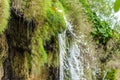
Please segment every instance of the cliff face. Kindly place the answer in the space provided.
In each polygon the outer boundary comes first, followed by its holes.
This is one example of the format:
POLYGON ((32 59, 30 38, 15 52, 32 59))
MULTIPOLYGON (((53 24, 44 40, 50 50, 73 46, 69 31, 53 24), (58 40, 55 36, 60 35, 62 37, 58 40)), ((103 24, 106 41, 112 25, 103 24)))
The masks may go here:
POLYGON ((22 0, 11 0, 11 3, 9 3, 9 1, 4 0, 0 2, 1 7, 0 8, 4 10, 11 14, 7 15, 9 14, 0 13, 1 15, 5 16, 5 25, 1 22, 4 20, 1 20, 0 26, 1 28, 5 26, 7 26, 7 22, 8 22, 8 26, 4 34, 3 35, 1 34, 1 44, 1 53, 1 57, 2 61, 1 62, 1 68, 3 65, 4 73, 4 74, 1 73, 2 80, 8 80, 6 79, 15 80, 39 80, 37 79, 44 80, 48 80, 46 79, 53 80, 57 80, 59 77, 58 71, 59 65, 58 61, 59 57, 59 50, 57 38, 57 34, 61 32, 65 29, 65 23, 63 18, 63 14, 60 13, 56 10, 57 4, 60 6, 60 4, 58 1, 44 0, 36 0, 32 1, 30 0, 26 1, 22 0), (11 6, 3 7, 1 6, 5 6, 8 5, 11 4, 11 6), (9 22, 7 21, 9 15, 10 15, 9 22), (2 55, 8 55, 4 57, 4 61, 2 58, 5 56, 2 55), (5 46, 9 45, 8 46, 8 47, 5 46))
POLYGON ((104 76, 104 71, 108 72, 106 79, 111 79, 111 75, 110 74, 113 73, 112 76, 116 77, 117 80, 119 77, 120 71, 119 64, 115 64, 115 66, 111 67, 114 63, 119 62, 119 55, 120 51, 119 50, 120 46, 119 45, 120 35, 115 31, 112 32, 113 37, 112 38, 110 33, 110 37, 108 37, 104 36, 98 29, 99 34, 96 33, 96 34, 92 36, 91 33, 92 32, 96 29, 95 27, 96 25, 105 26, 107 25, 107 23, 103 24, 99 23, 98 18, 92 19, 90 18, 91 14, 95 17, 97 16, 93 13, 87 13, 91 11, 86 12, 89 8, 84 7, 89 5, 83 5, 87 3, 84 3, 80 0, 46 0, 10 0, 12 1, 6 0, 1 0, 0 3, 0 10, 4 12, 0 12, 0 17, 2 17, 0 20, 0 34, 1 32, 0 39, 0 79, 5 80, 59 80, 59 69, 60 65, 59 54, 59 49, 58 34, 63 32, 66 28, 64 17, 66 15, 68 19, 73 26, 73 31, 76 35, 80 37, 80 43, 78 44, 80 49, 81 49, 82 57, 84 58, 82 62, 84 66, 84 73, 85 73, 84 77, 88 80, 101 80, 104 76), (91 65, 89 67, 89 69, 87 65, 91 65))

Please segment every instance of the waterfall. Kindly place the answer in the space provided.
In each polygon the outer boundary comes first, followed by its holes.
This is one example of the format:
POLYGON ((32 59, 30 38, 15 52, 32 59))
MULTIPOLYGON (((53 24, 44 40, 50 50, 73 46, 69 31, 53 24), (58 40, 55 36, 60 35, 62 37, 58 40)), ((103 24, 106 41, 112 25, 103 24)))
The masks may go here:
POLYGON ((80 49, 78 45, 78 41, 76 39, 77 37, 73 32, 71 23, 67 21, 66 17, 64 17, 66 24, 67 29, 62 33, 58 35, 60 52, 60 80, 85 80, 87 79, 83 78, 84 75, 83 66, 82 62, 83 58, 81 55, 81 53, 80 49))

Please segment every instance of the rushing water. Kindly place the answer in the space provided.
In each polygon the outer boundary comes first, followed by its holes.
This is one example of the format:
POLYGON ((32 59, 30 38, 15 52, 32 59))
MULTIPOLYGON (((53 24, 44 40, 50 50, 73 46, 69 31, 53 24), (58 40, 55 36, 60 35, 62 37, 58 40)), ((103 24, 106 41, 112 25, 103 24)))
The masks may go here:
POLYGON ((83 74, 84 76, 82 61, 81 63, 82 59, 81 52, 76 40, 73 38, 77 38, 76 37, 72 30, 72 26, 66 19, 65 17, 65 19, 67 28, 66 31, 65 31, 61 34, 58 35, 59 39, 60 55, 60 80, 86 80, 83 78, 83 74))

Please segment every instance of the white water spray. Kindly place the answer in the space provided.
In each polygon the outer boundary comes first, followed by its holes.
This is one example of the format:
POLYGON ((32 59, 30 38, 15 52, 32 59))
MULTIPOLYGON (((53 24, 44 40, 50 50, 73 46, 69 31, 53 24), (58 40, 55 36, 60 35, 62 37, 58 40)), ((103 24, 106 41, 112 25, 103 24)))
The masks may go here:
POLYGON ((78 47, 78 43, 74 38, 78 37, 74 34, 76 33, 73 33, 72 24, 71 26, 70 22, 67 21, 66 17, 64 17, 66 24, 67 28, 66 31, 65 31, 61 34, 58 35, 59 40, 60 56, 60 80, 85 80, 87 79, 83 78, 84 75, 83 66, 82 62, 81 62, 83 58, 82 58, 79 46, 78 47))

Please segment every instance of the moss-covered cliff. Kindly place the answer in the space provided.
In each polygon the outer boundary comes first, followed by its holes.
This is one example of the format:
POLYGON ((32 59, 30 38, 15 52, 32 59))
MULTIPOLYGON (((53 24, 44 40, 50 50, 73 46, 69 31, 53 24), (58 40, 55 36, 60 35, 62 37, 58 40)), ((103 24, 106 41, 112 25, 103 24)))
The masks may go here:
POLYGON ((114 30, 113 30, 109 27, 109 23, 105 21, 101 21, 95 12, 92 11, 90 7, 90 3, 85 0, 9 0, 0 0, 0 55, 0 78, 3 80, 59 80, 59 66, 60 68, 59 53, 58 34, 63 32, 66 28, 66 24, 64 18, 65 15, 69 21, 73 26, 73 32, 74 32, 76 36, 80 38, 79 44, 78 44, 81 51, 82 57, 83 55, 84 73, 85 73, 84 77, 88 80, 100 80, 104 78, 105 76, 105 79, 115 80, 119 80, 120 68, 119 60, 120 54, 119 56, 120 50, 120 34, 114 30), (87 67, 88 63, 90 65, 88 69, 87 67))
POLYGON ((0 34, 6 29, 8 22, 8 21, 10 14, 10 1, 8 0, 0 0, 0 34))
MULTIPOLYGON (((6 21, 2 22, 1 20, 1 27, 3 23, 3 27, 8 25, 6 32, 4 34, 6 35, 8 47, 5 47, 8 50, 4 50, 3 54, 4 53, 5 55, 5 51, 7 52, 6 54, 8 55, 3 62, 4 74, 2 80, 8 80, 6 79, 15 80, 29 80, 27 79, 34 80, 39 80, 37 79, 44 80, 51 80, 55 79, 55 80, 59 78, 59 72, 58 74, 59 64, 58 62, 59 58, 59 50, 57 38, 58 33, 62 32, 65 28, 66 27, 65 24, 64 20, 63 13, 58 12, 57 9, 58 8, 62 9, 62 7, 59 1, 43 0, 33 0, 35 1, 29 0, 25 0, 27 1, 21 0, 11 0, 10 4, 9 1, 3 0, 0 5, 1 5, 1 9, 3 8, 7 14, 5 13, 6 14, 3 13, 4 16, 5 14, 5 18, 3 18, 3 20, 5 19, 6 21), (10 15, 9 21, 8 22, 8 17, 10 15), (7 7, 3 7, 6 6, 7 4, 7 7), (8 5, 11 4, 11 6, 8 5), (4 22, 5 22, 5 26, 4 23, 4 22), (11 16, 10 14, 11 12, 11 16)), ((1 49, 4 48, 5 42, 3 46, 1 43, 1 49)), ((1 40, 5 39, 1 37, 1 40)), ((1 52, 1 57, 3 57, 2 54, 1 52)), ((1 17, 2 15, 2 13, 1 12, 1 17)), ((1 29, 0 29, 0 30, 4 31, 1 29)))

